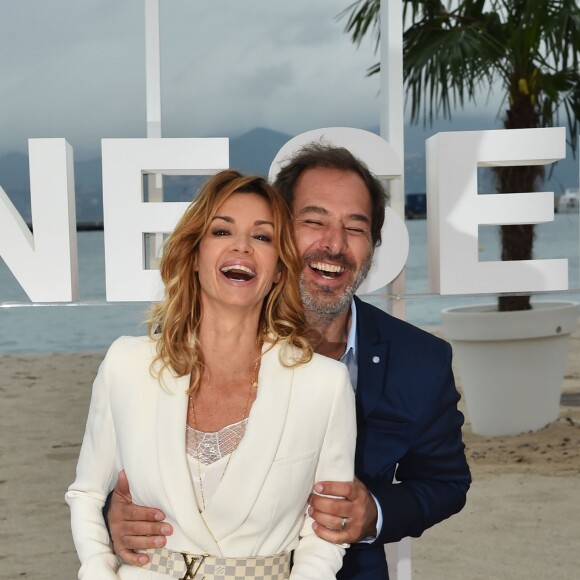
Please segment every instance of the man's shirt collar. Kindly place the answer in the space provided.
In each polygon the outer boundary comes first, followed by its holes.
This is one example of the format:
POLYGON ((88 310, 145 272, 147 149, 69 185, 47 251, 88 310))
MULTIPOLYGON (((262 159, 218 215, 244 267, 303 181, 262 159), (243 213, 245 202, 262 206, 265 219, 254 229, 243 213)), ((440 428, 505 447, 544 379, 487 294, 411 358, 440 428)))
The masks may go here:
POLYGON ((345 351, 341 358, 341 361, 352 349, 352 354, 356 356, 356 331, 357 317, 356 304, 353 298, 351 305, 351 316, 349 333, 348 333, 345 351))

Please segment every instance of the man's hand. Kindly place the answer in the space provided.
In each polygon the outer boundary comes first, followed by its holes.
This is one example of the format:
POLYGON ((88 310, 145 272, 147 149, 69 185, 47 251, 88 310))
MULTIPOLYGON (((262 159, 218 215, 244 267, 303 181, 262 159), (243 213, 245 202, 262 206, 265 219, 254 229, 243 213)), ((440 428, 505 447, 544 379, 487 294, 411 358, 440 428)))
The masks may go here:
POLYGON ((354 483, 340 482, 321 482, 316 484, 314 488, 315 493, 310 495, 308 513, 315 521, 313 528, 317 536, 334 543, 355 543, 367 537, 376 535, 377 515, 377 509, 373 497, 361 481, 355 478, 354 483), (339 496, 338 499, 323 497, 319 493, 326 495, 339 496))
POLYGON ((161 510, 141 506, 133 504, 128 481, 125 472, 120 471, 117 484, 111 495, 108 510, 105 516, 115 552, 124 562, 137 566, 141 566, 148 563, 149 559, 147 555, 133 552, 136 549, 144 549, 160 547, 165 545, 167 536, 172 534, 173 530, 170 524, 163 522, 165 515, 161 510))

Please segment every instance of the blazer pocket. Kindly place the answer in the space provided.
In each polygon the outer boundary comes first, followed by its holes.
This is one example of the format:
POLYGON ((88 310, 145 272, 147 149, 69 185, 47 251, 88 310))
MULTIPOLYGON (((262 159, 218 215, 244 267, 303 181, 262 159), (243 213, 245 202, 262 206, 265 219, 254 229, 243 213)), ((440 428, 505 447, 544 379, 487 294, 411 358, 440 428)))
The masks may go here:
POLYGON ((262 491, 263 496, 271 499, 276 506, 279 513, 286 513, 295 512, 294 518, 303 512, 308 498, 313 488, 318 456, 316 450, 302 454, 278 459, 274 461, 262 491))
POLYGON ((299 463, 303 461, 307 461, 311 459, 316 455, 317 451, 313 450, 302 454, 296 455, 275 459, 273 463, 273 467, 291 465, 295 463, 299 463))
POLYGON ((410 448, 413 436, 413 424, 406 422, 387 421, 368 417, 363 429, 359 429, 357 437, 357 469, 362 474, 374 477, 383 477, 392 478, 395 466, 410 448))
POLYGON ((255 548, 256 553, 260 552, 264 544, 282 546, 287 544, 289 538, 299 533, 305 518, 307 501, 313 487, 318 459, 317 450, 301 454, 283 457, 273 461, 265 481, 251 513, 252 522, 256 522, 257 529, 263 530, 263 534, 256 543, 255 548), (292 528, 289 534, 289 524, 292 528), (268 522, 267 526, 263 525, 268 522))
POLYGON ((251 515, 256 524, 263 532, 255 544, 254 551, 258 554, 263 548, 264 544, 282 546, 288 546, 288 539, 299 533, 305 518, 307 501, 313 487, 318 459, 318 450, 314 450, 297 455, 287 456, 274 460, 252 511, 251 515))

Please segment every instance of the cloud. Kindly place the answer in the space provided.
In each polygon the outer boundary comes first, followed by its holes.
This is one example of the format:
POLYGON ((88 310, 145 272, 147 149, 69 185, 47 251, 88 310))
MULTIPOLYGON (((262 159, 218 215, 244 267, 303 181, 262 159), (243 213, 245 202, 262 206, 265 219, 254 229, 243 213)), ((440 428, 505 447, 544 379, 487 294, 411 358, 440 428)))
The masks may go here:
MULTIPOLYGON (((230 0, 160 0, 163 136, 236 135, 255 126, 266 126, 292 133, 329 124, 364 126, 376 124, 379 115, 376 102, 377 82, 364 78, 364 70, 372 59, 372 49, 356 51, 334 18, 350 1, 329 0, 297 0, 287 3, 253 0, 234 2, 230 0)), ((2 83, 0 89, 0 153, 12 150, 24 151, 28 137, 66 137, 81 155, 95 154, 103 137, 144 136, 146 132, 145 105, 145 59, 144 0, 107 1, 103 0, 3 0, 0 45, 2 83)))
POLYGON ((226 130, 237 133, 256 126, 265 126, 291 133, 321 126, 322 119, 334 115, 337 124, 349 125, 354 121, 365 126, 378 122, 376 98, 378 81, 364 78, 364 72, 372 53, 371 49, 365 55, 354 48, 334 18, 344 3, 334 1, 278 3, 256 0, 237 4, 220 1, 198 13, 190 3, 184 11, 165 9, 162 13, 162 43, 170 34, 180 39, 179 43, 166 43, 163 54, 163 114, 165 126, 169 132, 211 134, 226 130), (362 90, 352 95, 352 84, 359 84, 362 90), (178 86, 178 94, 171 93, 178 86), (360 99, 364 95, 364 107, 360 99))
MULTIPOLYGON (((326 126, 376 127, 379 123, 379 77, 365 78, 366 68, 377 59, 371 39, 357 49, 343 31, 345 21, 337 22, 336 17, 352 0, 295 0, 286 3, 267 0, 160 0, 163 135, 167 137, 221 136, 234 137, 259 125, 291 134, 326 126)), ((77 159, 98 154, 101 138, 146 136, 145 63, 145 0, 2 0, 2 33, 0 37, 0 153, 26 150, 29 137, 64 137, 73 145, 77 159)))

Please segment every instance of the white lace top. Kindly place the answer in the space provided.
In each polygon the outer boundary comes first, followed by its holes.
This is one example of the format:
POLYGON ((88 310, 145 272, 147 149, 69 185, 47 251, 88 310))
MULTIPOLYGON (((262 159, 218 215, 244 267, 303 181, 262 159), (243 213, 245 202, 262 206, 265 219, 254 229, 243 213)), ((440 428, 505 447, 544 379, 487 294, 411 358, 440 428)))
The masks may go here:
POLYGON ((230 455, 234 452, 245 433, 248 419, 226 426, 219 431, 208 433, 196 430, 186 424, 186 444, 188 463, 199 506, 201 510, 209 505, 226 469, 230 455), (201 489, 200 480, 203 486, 203 500, 201 489))

